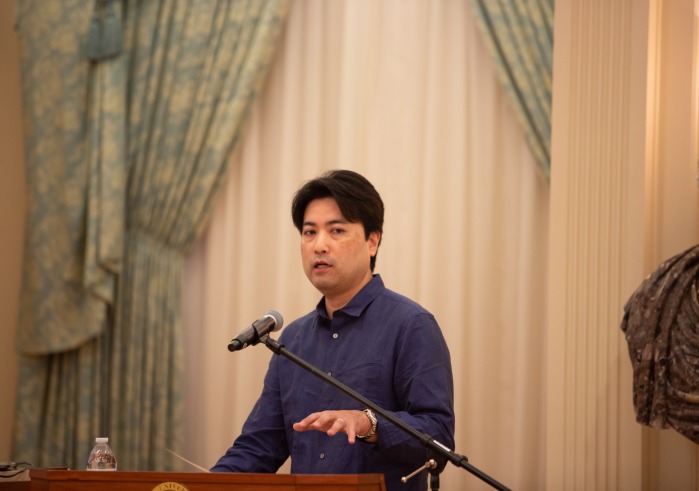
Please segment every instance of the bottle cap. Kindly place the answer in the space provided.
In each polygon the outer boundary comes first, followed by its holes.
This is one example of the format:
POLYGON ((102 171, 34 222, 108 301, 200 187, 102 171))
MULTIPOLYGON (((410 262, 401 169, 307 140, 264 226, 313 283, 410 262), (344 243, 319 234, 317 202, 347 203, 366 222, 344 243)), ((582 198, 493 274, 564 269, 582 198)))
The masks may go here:
POLYGON ((108 443, 108 437, 98 437, 95 439, 96 443, 108 443))

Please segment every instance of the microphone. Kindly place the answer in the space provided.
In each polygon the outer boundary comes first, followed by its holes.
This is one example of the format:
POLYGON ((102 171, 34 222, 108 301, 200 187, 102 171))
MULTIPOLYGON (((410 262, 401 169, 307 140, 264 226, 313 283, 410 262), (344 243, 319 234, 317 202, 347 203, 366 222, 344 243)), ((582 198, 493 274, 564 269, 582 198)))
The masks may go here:
POLYGON ((243 331, 230 342, 227 349, 232 352, 244 349, 248 346, 254 346, 266 338, 269 333, 277 331, 281 329, 283 325, 283 318, 281 314, 274 310, 267 310, 260 319, 256 320, 252 325, 243 331))

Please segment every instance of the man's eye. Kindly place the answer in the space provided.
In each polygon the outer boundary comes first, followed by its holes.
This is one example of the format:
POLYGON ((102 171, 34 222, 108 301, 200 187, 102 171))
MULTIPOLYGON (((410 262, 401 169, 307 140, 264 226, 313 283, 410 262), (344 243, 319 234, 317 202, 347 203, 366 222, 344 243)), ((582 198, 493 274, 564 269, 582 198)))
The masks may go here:
POLYGON ((315 234, 315 231, 313 230, 304 230, 302 234, 305 236, 310 236, 315 234))
POLYGON ((340 228, 339 228, 332 229, 331 233, 336 234, 343 233, 344 231, 344 229, 340 228))

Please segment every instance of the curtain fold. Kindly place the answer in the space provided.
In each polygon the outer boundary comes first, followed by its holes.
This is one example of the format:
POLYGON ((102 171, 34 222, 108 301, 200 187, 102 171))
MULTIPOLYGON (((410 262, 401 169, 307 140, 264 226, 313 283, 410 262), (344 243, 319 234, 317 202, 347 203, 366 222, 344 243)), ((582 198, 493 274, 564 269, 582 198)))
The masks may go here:
MULTIPOLYGON (((21 52, 25 138, 27 195, 27 226, 25 236, 22 292, 19 317, 18 348, 22 354, 43 355, 73 349, 102 332, 106 318, 105 302, 113 302, 112 273, 102 265, 117 262, 123 241, 116 226, 102 228, 100 224, 117 224, 124 208, 106 201, 122 192, 124 180, 117 175, 99 176, 100 157, 95 148, 102 128, 92 125, 100 120, 95 104, 101 99, 95 92, 100 84, 94 79, 101 78, 106 67, 96 67, 85 61, 84 40, 92 5, 78 0, 48 5, 41 1, 17 2, 17 24, 21 42, 21 52), (100 193, 99 186, 109 187, 100 193)), ((124 165, 113 154, 114 172, 124 165)))
POLYGON ((21 356, 14 454, 36 466, 82 468, 95 436, 109 436, 121 469, 166 470, 179 467, 167 449, 178 451, 182 438, 182 405, 183 351, 180 303, 183 260, 204 223, 227 162, 226 157, 238 138, 251 104, 263 81, 289 6, 286 0, 130 1, 115 2, 68 0, 64 2, 25 1, 19 4, 18 27, 22 43, 23 85, 27 131, 28 216, 22 304, 17 338, 21 356), (115 15, 119 16, 119 49, 114 50, 115 15))
POLYGON ((539 168, 548 182, 550 174, 551 106, 552 82, 553 27, 554 0, 471 0, 471 6, 495 64, 499 80, 505 90, 519 122, 524 132, 525 138, 539 168))

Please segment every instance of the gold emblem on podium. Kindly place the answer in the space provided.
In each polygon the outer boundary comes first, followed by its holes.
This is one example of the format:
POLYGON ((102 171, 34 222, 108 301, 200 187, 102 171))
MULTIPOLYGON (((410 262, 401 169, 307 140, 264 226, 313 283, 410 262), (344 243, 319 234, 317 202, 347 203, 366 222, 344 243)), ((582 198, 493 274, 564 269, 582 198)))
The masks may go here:
POLYGON ((152 489, 152 491, 190 491, 187 487, 179 483, 171 482, 164 482, 159 484, 152 489))

